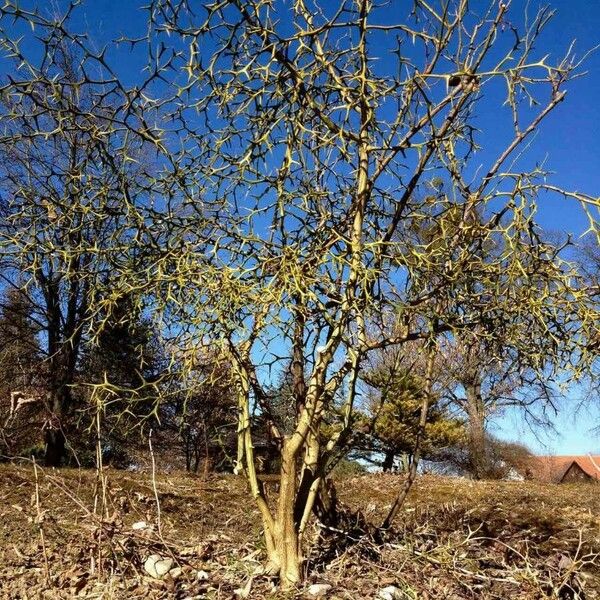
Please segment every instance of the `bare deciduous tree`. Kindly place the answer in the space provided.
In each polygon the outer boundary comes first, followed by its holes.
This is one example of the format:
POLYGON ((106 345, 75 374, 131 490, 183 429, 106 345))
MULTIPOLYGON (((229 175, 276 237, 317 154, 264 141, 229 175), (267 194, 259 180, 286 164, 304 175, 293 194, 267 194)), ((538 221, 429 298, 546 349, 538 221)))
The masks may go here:
POLYGON ((111 130, 109 117, 114 114, 111 93, 100 85, 82 86, 87 76, 75 53, 68 50, 68 43, 57 34, 44 40, 44 57, 38 66, 26 62, 16 44, 5 38, 0 45, 16 70, 0 87, 2 102, 0 109, 0 180, 2 187, 0 198, 0 274, 4 284, 25 294, 33 309, 32 316, 41 330, 46 366, 43 400, 48 417, 45 429, 46 464, 58 467, 65 455, 65 421, 73 411, 73 385, 86 331, 94 315, 102 310, 101 289, 111 289, 106 280, 110 270, 108 252, 122 255, 125 239, 119 236, 127 206, 127 190, 124 182, 129 169, 118 150, 127 142, 111 130))
MULTIPOLYGON (((521 335, 527 338, 521 341, 520 348, 527 347, 524 357, 515 352, 507 352, 502 348, 491 348, 476 337, 458 335, 441 343, 441 359, 446 366, 447 383, 442 394, 468 419, 468 467, 474 478, 479 479, 496 476, 497 472, 494 443, 488 431, 489 420, 509 409, 520 411, 524 419, 535 426, 552 427, 547 414, 556 414, 558 409, 556 376, 563 373, 551 368, 562 361, 555 361, 554 349, 537 343, 544 340, 552 343, 551 338, 542 332, 537 333, 529 329, 525 323, 519 329, 521 335), (540 364, 529 365, 527 359, 532 357, 540 364)), ((567 330, 562 335, 570 335, 567 330)))

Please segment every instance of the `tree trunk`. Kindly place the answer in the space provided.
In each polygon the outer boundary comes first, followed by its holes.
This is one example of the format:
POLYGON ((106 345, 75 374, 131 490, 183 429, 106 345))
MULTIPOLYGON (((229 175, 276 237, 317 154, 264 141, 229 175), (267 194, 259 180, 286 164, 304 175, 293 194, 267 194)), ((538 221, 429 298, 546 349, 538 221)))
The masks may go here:
POLYGON ((71 386, 74 381, 74 375, 78 357, 81 331, 76 334, 75 329, 61 342, 62 321, 58 293, 53 282, 51 287, 49 305, 48 309, 51 316, 48 326, 48 353, 50 357, 48 378, 49 390, 47 408, 50 418, 50 424, 46 429, 45 438, 46 444, 45 463, 49 466, 60 466, 66 455, 66 442, 64 426, 64 418, 69 415, 72 408, 71 386))
POLYGON ((45 453, 45 465, 49 467, 60 467, 65 454, 65 437, 62 430, 59 426, 58 428, 47 428, 45 434, 45 442, 46 446, 45 453))
POLYGON ((191 453, 186 449, 185 457, 186 463, 186 471, 188 472, 192 472, 192 464, 191 453))
POLYGON ((203 478, 206 479, 209 473, 212 469, 212 463, 207 431, 207 427, 205 423, 203 425, 203 437, 205 454, 205 458, 203 468, 203 478))
POLYGON ((65 411, 65 406, 68 406, 70 398, 68 389, 65 384, 59 384, 50 397, 49 406, 50 418, 45 430, 45 455, 44 459, 46 466, 53 467, 60 467, 66 455, 66 440, 64 432, 62 419, 65 411))
POLYGON ((387 450, 382 464, 382 468, 384 472, 391 472, 393 469, 395 456, 395 452, 392 450, 387 450))
POLYGON ((473 477, 476 479, 484 479, 490 474, 490 458, 486 435, 485 422, 486 417, 485 410, 485 406, 481 394, 480 386, 476 383, 465 385, 467 396, 467 410, 469 421, 469 458, 473 477))
POLYGON ((272 541, 269 559, 271 564, 279 573, 282 589, 291 589, 301 580, 301 574, 302 554, 298 524, 294 517, 297 487, 297 476, 296 457, 289 451, 285 443, 281 453, 282 459, 280 485, 280 491, 278 501, 277 513, 272 533, 272 541))

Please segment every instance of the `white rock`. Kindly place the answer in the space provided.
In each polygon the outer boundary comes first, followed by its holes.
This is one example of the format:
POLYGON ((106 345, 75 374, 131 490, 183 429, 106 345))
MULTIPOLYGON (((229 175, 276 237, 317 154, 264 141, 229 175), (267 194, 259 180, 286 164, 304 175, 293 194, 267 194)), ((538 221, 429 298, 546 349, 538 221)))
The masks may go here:
POLYGON ((134 523, 131 528, 134 530, 139 530, 144 529, 148 526, 147 525, 146 521, 140 521, 135 523, 134 523))
POLYGON ((172 579, 176 579, 180 577, 183 573, 183 570, 179 567, 175 567, 177 568, 174 568, 169 571, 169 575, 172 579))
POLYGON ((156 579, 160 579, 166 575, 171 569, 174 563, 173 559, 169 558, 163 558, 161 555, 155 554, 148 557, 144 563, 144 570, 152 577, 156 579))
POLYGON ((246 584, 243 588, 237 588, 234 592, 235 595, 243 599, 248 598, 250 594, 253 582, 253 577, 249 578, 246 584))
POLYGON ((332 588, 332 585, 328 584, 312 584, 308 589, 308 594, 313 597, 318 598, 325 596, 332 588))
POLYGON ((379 600, 404 600, 405 596, 400 589, 395 586, 391 585, 384 588, 379 591, 377 598, 379 600))
POLYGON ((202 581, 208 580, 209 579, 209 575, 206 571, 202 570, 199 570, 196 576, 197 580, 202 581))
POLYGON ((573 560, 569 557, 565 555, 562 555, 558 563, 558 568, 561 572, 562 571, 569 569, 573 566, 573 560))

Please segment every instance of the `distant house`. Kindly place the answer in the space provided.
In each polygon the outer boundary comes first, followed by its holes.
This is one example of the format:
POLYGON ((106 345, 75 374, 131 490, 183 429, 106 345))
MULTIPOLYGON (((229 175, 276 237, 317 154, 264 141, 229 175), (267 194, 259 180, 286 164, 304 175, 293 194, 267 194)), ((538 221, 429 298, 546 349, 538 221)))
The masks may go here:
POLYGON ((582 456, 536 456, 532 457, 526 470, 526 477, 544 482, 563 483, 588 482, 600 482, 600 456, 584 455, 582 456))

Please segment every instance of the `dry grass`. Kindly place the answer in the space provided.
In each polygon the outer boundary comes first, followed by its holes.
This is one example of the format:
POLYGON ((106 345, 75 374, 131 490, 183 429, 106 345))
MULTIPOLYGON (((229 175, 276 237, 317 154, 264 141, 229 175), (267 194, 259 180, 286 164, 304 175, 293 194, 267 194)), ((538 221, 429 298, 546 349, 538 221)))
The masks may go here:
MULTIPOLYGON (((40 472, 37 491, 33 470, 30 466, 0 465, 0 597, 13 599, 56 598, 174 599, 195 598, 232 598, 245 587, 249 598, 283 598, 270 580, 251 576, 262 560, 258 514, 248 502, 244 483, 235 476, 220 476, 205 480, 185 475, 160 475, 156 482, 161 511, 162 540, 156 528, 157 509, 151 476, 107 470, 104 496, 96 472, 72 470, 40 472), (154 552, 173 557, 182 570, 179 576, 158 581, 145 576, 142 566, 145 558, 154 552), (132 529, 133 523, 147 522, 145 529, 132 529), (197 571, 206 571, 207 579, 198 580, 197 571), (46 583, 45 566, 47 559, 50 583, 46 583), (39 532, 43 532, 45 554, 39 532)), ((477 483, 461 480, 428 476, 419 478, 393 531, 381 547, 364 540, 337 554, 334 546, 328 560, 308 581, 332 583, 329 598, 374 598, 380 588, 393 584, 409 599, 600 598, 600 568, 596 555, 600 550, 600 497, 597 486, 563 486, 505 482, 477 483)), ((361 509, 368 520, 379 521, 400 482, 398 476, 369 475, 338 480, 339 497, 353 509, 361 509)), ((316 541, 319 529, 315 526, 311 540, 316 541)), ((290 596, 306 597, 304 590, 290 596)))

